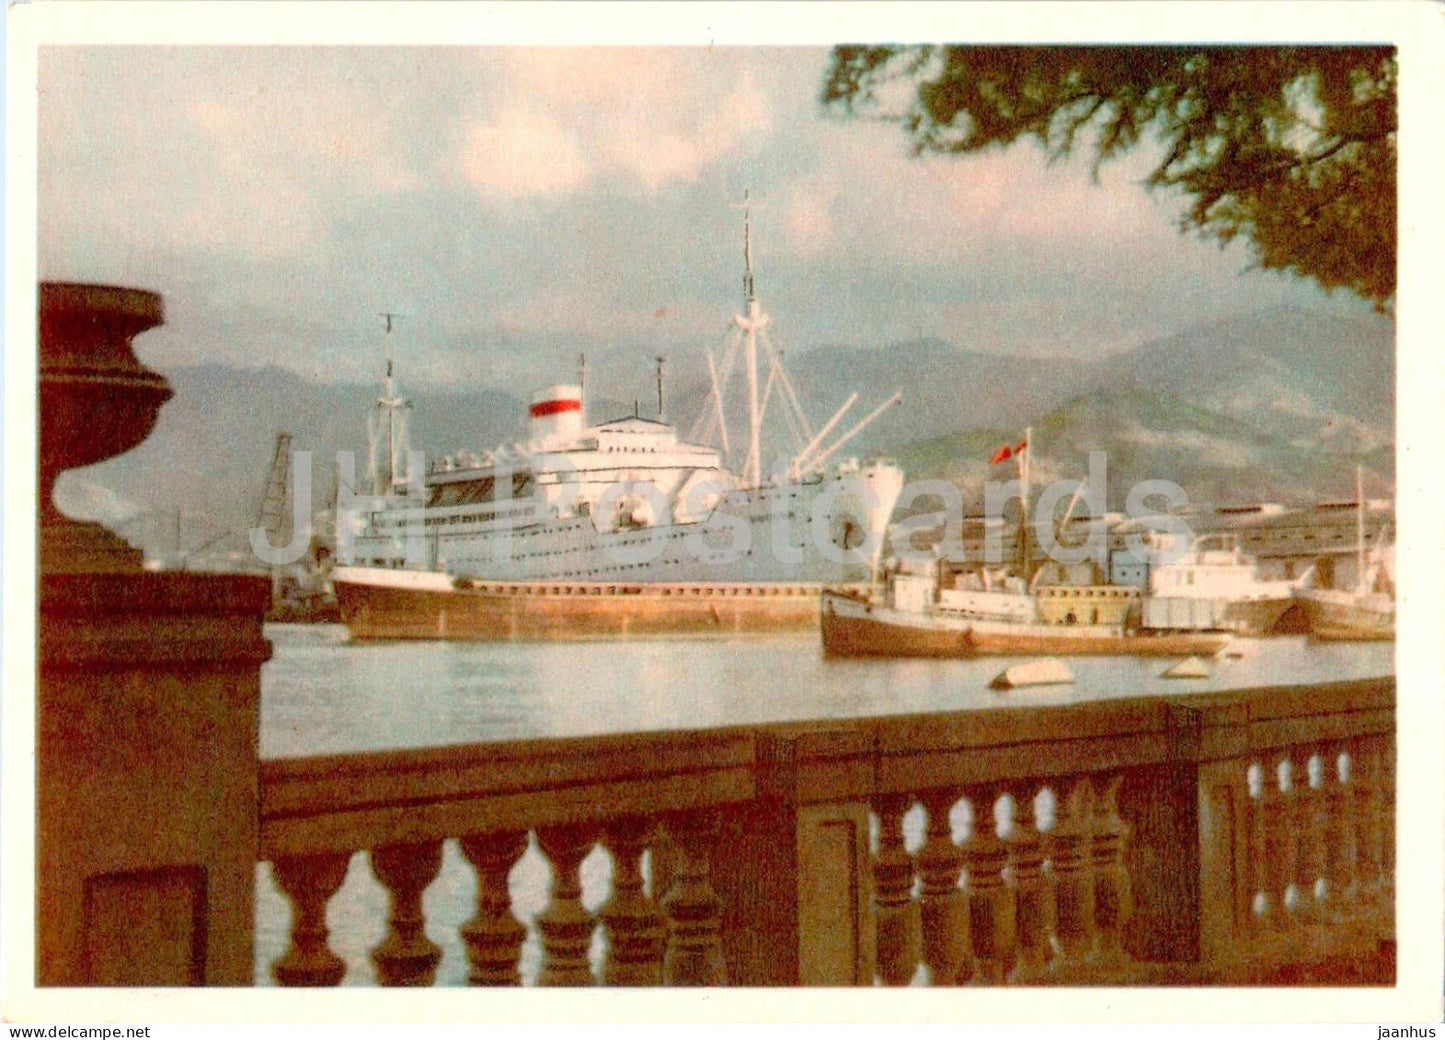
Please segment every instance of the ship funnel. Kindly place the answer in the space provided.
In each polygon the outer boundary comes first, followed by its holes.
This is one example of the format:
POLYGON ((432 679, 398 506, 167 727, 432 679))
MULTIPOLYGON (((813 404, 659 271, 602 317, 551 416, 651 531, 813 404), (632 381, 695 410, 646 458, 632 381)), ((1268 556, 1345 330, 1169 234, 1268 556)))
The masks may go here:
POLYGON ((533 395, 529 410, 528 436, 532 444, 539 445, 568 440, 580 435, 583 425, 582 400, 582 387, 575 385, 553 385, 533 395))

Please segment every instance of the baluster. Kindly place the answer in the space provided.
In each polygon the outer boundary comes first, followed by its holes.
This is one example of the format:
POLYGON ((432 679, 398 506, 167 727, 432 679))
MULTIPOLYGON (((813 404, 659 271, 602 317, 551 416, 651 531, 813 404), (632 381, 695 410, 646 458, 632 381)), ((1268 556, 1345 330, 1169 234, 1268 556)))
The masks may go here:
POLYGON ((469 966, 468 983, 480 986, 518 986, 521 982, 518 967, 520 949, 526 935, 526 928, 513 914, 508 880, 510 872, 526 850, 528 842, 525 830, 465 836, 459 842, 462 853, 475 870, 477 877, 476 909, 473 917, 462 926, 460 933, 466 949, 469 966))
POLYGON ((1326 915, 1328 920, 1338 923, 1352 917, 1358 888, 1356 872, 1356 833, 1351 758, 1343 746, 1332 746, 1323 774, 1326 813, 1325 838, 1326 915))
POLYGON ((675 845, 666 826, 657 826, 653 830, 649 847, 650 854, 649 871, 646 888, 653 902, 660 907, 669 891, 673 880, 674 869, 673 865, 676 859, 675 845))
POLYGON ((1293 841, 1290 833, 1289 806, 1291 780, 1289 763, 1285 758, 1272 769, 1266 767, 1263 774, 1261 796, 1264 821, 1266 900, 1267 920, 1271 929, 1278 931, 1287 930, 1290 924, 1294 869, 1293 841))
POLYGON ((1352 785, 1355 797, 1357 903, 1360 909, 1373 911, 1380 903, 1380 889, 1379 880, 1383 870, 1381 823, 1383 816, 1379 808, 1379 754, 1372 740, 1359 740, 1352 745, 1351 754, 1353 765, 1352 785))
POLYGON ((711 850, 718 831, 718 821, 711 812, 678 814, 669 818, 666 825, 671 853, 671 881, 662 905, 667 915, 667 939, 664 958, 664 977, 667 985, 688 986, 726 985, 726 970, 720 941, 721 903, 709 879, 711 850))
POLYGON ((1329 897, 1326 875, 1326 843, 1327 814, 1324 784, 1324 762, 1321 754, 1302 750, 1296 762, 1302 782, 1298 786, 1297 792, 1300 803, 1298 807, 1299 859, 1296 877, 1301 903, 1301 917, 1315 928, 1323 927, 1326 921, 1326 904, 1329 897))
POLYGON ((438 840, 424 843, 383 845, 371 850, 370 859, 373 873, 390 894, 390 909, 387 933, 382 942, 372 949, 371 958, 376 968, 378 980, 382 986, 428 986, 433 983, 441 949, 426 937, 422 894, 439 873, 442 859, 442 842, 438 840))
POLYGON ((922 800, 926 813, 925 841, 917 856, 917 865, 920 878, 920 929, 923 961, 928 967, 930 986, 960 985, 971 971, 968 902, 959 885, 963 862, 961 850, 953 842, 949 814, 958 797, 952 790, 933 790, 924 794, 922 800))
POLYGON ((1003 870, 1008 861, 1009 847, 998 838, 995 808, 1000 793, 998 787, 990 785, 969 789, 968 796, 974 812, 972 831, 962 848, 968 883, 969 922, 975 969, 972 981, 976 984, 993 985, 1002 984, 1011 968, 1014 956, 1016 903, 1014 889, 1004 881, 1003 870))
POLYGON ((271 967, 271 975, 279 985, 290 987, 338 986, 346 972, 346 963, 329 948, 325 907, 344 881, 352 854, 343 852, 278 858, 272 862, 272 873, 278 887, 291 904, 292 914, 289 948, 271 967))
POLYGON ((1128 963, 1131 959, 1124 947, 1124 933, 1133 911, 1132 885, 1125 860, 1128 829, 1119 812, 1118 797, 1124 778, 1121 773, 1106 780, 1095 803, 1093 846, 1093 859, 1095 882, 1095 921, 1097 930, 1099 958, 1102 964, 1116 968, 1128 963))
POLYGON ((1266 769, 1260 762, 1252 762, 1247 769, 1246 779, 1248 795, 1246 828, 1247 852, 1246 876, 1250 898, 1248 928, 1253 933, 1258 933, 1267 926, 1273 903, 1270 894, 1269 883, 1267 824, 1264 808, 1267 784, 1266 769))
POLYGON ((543 965, 537 981, 539 986, 588 986, 596 984, 589 962, 589 950, 596 921, 581 902, 580 864, 594 845, 594 828, 584 825, 559 825, 537 828, 538 846, 552 865, 552 879, 548 902, 536 921, 543 948, 543 965))
POLYGON ((915 873, 914 859, 906 850, 903 834, 903 818, 913 803, 910 795, 892 795, 878 798, 874 805, 879 821, 879 846, 874 862, 875 893, 874 897, 877 937, 877 975, 885 985, 904 986, 911 981, 919 961, 919 910, 912 893, 915 873))
POLYGON ((659 986, 663 982, 662 961, 666 931, 664 918, 653 901, 644 890, 641 861, 649 837, 656 828, 647 819, 634 817, 616 821, 606 827, 603 840, 613 859, 611 895, 599 912, 608 942, 602 970, 602 982, 609 986, 659 986))
POLYGON ((1016 894, 1016 961, 1008 981, 1023 984, 1045 980, 1054 969, 1055 926, 1054 893, 1051 878, 1042 871, 1047 852, 1047 840, 1039 830, 1033 798, 1026 796, 1018 801, 1013 830, 1009 838, 1010 862, 1016 894))
POLYGON ((1092 835, 1094 821, 1092 784, 1086 776, 1068 784, 1060 799, 1050 843, 1055 892, 1056 912, 1055 931, 1059 946, 1058 962, 1060 975, 1077 976, 1095 953, 1096 941, 1095 904, 1096 894, 1093 874, 1092 835))

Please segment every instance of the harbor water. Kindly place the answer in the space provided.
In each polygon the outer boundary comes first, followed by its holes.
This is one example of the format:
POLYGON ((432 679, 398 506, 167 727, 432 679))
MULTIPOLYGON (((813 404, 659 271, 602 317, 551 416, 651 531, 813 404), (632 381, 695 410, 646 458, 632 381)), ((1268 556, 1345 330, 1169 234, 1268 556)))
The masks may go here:
MULTIPOLYGON (((516 739, 716 727, 751 723, 1041 705, 1146 695, 1193 693, 1263 685, 1288 685, 1395 674, 1394 643, 1318 643, 1301 636, 1238 641, 1243 656, 1212 661, 1209 679, 1161 679, 1169 660, 1107 657, 1069 659, 1075 684, 1000 692, 987 685, 1013 658, 946 661, 824 659, 816 633, 769 637, 542 643, 352 643, 339 625, 268 625, 275 655, 262 669, 261 747, 264 759, 516 739)), ((375 985, 368 952, 385 934, 387 895, 371 876, 365 855, 358 853, 328 911, 332 947, 349 965, 344 985, 375 985)), ((457 930, 473 913, 475 878, 453 842, 447 842, 441 874, 424 895, 428 935, 443 949, 438 984, 463 985, 468 970, 457 930)), ((269 985, 269 965, 286 950, 290 910, 263 864, 257 874, 256 979, 269 985)), ((541 954, 533 919, 546 903, 549 867, 533 847, 510 876, 514 912, 530 927, 522 958, 524 976, 534 974, 541 954)), ((593 911, 606 899, 611 867, 606 853, 596 848, 583 865, 583 901, 593 911)), ((916 813, 909 829, 916 841, 921 822, 916 813)))

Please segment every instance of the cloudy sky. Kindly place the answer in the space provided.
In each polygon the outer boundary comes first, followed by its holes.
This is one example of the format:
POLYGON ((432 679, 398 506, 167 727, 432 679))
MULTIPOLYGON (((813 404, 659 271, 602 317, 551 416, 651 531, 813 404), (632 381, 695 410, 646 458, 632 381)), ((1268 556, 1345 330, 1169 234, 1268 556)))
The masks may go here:
POLYGON ((1145 150, 1091 180, 1087 159, 1048 166, 1030 145, 973 159, 913 158, 895 126, 845 121, 822 112, 817 101, 829 57, 823 48, 253 48, 42 47, 39 66, 40 277, 138 284, 164 293, 169 323, 137 344, 144 361, 159 369, 210 359, 243 366, 278 365, 323 378, 374 379, 385 353, 377 311, 405 314, 393 345, 413 386, 472 379, 520 394, 569 372, 542 371, 582 348, 602 364, 644 367, 656 348, 686 355, 720 343, 741 292, 741 216, 735 207, 747 189, 764 207, 754 215, 756 277, 778 344, 788 350, 877 345, 928 335, 990 353, 1092 356, 1128 348, 1203 320, 1285 304, 1363 311, 1365 306, 1285 276, 1249 271, 1246 252, 1178 235, 1179 199, 1140 187, 1152 156, 1145 150))

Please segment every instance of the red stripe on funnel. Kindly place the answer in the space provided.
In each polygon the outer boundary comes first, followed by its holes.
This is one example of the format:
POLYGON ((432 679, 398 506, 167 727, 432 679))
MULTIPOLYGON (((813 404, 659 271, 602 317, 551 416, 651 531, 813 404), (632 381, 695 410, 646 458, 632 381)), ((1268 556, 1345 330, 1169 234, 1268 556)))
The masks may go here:
POLYGON ((576 399, 556 399, 535 403, 530 406, 529 415, 534 418, 546 416, 562 412, 581 410, 581 401, 576 399))

